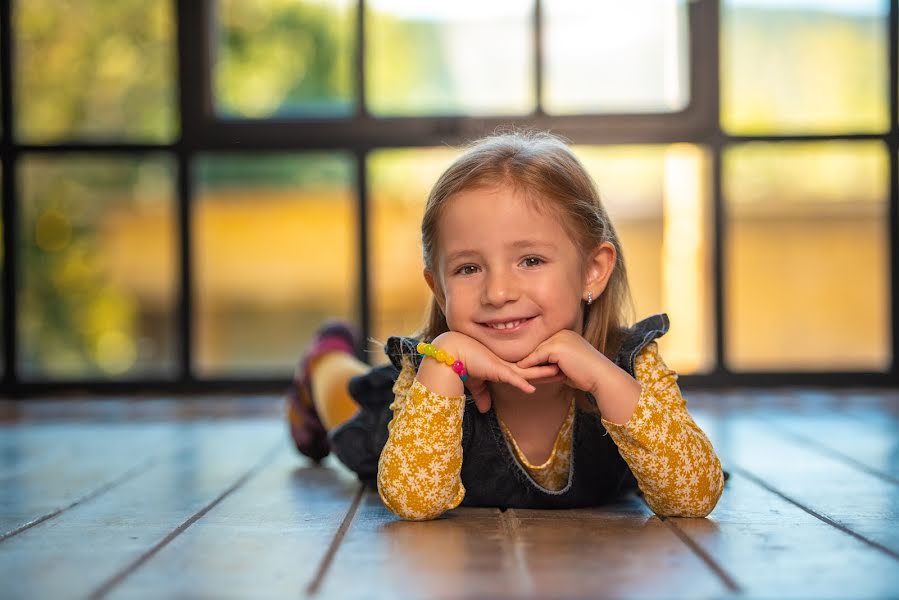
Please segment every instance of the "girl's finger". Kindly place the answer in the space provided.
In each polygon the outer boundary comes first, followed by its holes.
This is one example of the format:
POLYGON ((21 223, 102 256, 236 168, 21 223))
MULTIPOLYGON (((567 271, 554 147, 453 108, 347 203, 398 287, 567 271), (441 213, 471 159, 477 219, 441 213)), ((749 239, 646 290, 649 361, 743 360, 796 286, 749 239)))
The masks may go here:
POLYGON ((482 414, 488 412, 492 404, 492 400, 490 395, 489 390, 485 385, 477 393, 473 393, 473 397, 477 408, 482 414))
POLYGON ((530 379, 528 380, 533 386, 545 384, 562 382, 566 381, 567 377, 562 373, 553 376, 536 379, 530 379))
POLYGON ((551 364, 549 365, 543 365, 532 367, 525 369, 518 368, 517 373, 526 380, 530 380, 554 376, 561 373, 561 369, 556 364, 551 364))
POLYGON ((500 371, 500 379, 505 382, 518 388, 527 393, 531 393, 537 390, 536 388, 530 384, 527 380, 516 374, 512 369, 504 370, 506 369, 500 371))
POLYGON ((530 354, 516 363, 521 368, 527 368, 547 362, 548 356, 548 352, 541 346, 539 346, 530 354))
POLYGON ((471 393, 479 412, 486 413, 490 408, 492 404, 492 400, 489 393, 489 389, 486 385, 483 380, 469 380, 466 385, 471 393))

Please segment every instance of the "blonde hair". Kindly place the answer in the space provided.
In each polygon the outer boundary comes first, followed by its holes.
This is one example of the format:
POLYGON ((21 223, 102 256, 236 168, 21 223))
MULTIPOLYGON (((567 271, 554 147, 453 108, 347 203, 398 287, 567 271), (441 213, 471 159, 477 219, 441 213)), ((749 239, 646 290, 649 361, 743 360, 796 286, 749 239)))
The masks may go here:
MULTIPOLYGON (((580 251, 582 264, 586 264, 589 254, 605 241, 612 244, 616 251, 616 265, 605 289, 591 305, 585 305, 583 337, 607 357, 612 358, 619 350, 625 328, 633 309, 620 240, 590 176, 562 139, 550 133, 519 130, 495 134, 472 143, 460 157, 440 176, 428 196, 421 227, 423 260, 426 270, 436 274, 439 223, 444 206, 456 193, 484 186, 510 185, 521 191, 539 210, 555 212, 580 251)), ((432 297, 425 323, 415 335, 418 340, 429 341, 449 330, 445 316, 436 299, 432 297)))

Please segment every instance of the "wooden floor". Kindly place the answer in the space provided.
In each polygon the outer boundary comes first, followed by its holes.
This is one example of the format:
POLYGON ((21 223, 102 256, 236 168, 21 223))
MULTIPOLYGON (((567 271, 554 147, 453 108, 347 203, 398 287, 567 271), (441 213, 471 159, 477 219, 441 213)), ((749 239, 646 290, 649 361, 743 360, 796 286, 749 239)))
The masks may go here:
POLYGON ((0 598, 461 598, 575 597, 646 598, 899 598, 899 391, 818 391, 687 393, 692 412, 713 441, 731 478, 716 509, 708 519, 659 519, 635 496, 608 508, 572 511, 459 509, 434 522, 400 522, 384 508, 376 494, 363 491, 352 475, 329 458, 323 467, 314 467, 294 453, 286 438, 277 398, 113 401, 0 402, 0 598))

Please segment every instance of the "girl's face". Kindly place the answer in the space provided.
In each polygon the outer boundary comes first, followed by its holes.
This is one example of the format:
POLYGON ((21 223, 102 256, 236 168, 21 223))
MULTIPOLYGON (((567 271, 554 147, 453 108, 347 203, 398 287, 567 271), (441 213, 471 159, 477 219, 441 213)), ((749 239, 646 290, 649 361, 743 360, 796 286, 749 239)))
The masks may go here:
MULTIPOLYGON (((593 264, 586 269, 577 248, 554 214, 538 212, 516 189, 508 187, 485 187, 463 191, 450 198, 444 207, 439 226, 437 263, 438 273, 425 276, 445 314, 450 330, 461 332, 479 341, 501 358, 515 363, 529 354, 542 342, 563 329, 582 332, 582 303, 593 264)), ((595 298, 603 291, 595 286, 590 288, 595 298)))

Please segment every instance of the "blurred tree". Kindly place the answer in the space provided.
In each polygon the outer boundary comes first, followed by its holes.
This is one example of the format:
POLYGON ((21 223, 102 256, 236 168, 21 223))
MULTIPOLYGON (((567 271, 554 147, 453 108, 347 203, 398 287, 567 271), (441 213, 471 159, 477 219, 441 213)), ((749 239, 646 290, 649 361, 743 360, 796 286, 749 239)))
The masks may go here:
POLYGON ((444 25, 438 21, 402 20, 391 14, 367 9, 366 14, 367 35, 365 52, 366 62, 366 85, 370 109, 373 113, 386 116, 464 113, 464 108, 461 104, 449 72, 448 48, 444 42, 444 25))
POLYGON ((345 0, 331 3, 289 0, 270 0, 266 2, 248 2, 244 0, 221 0, 219 4, 218 39, 214 84, 217 109, 224 115, 256 118, 279 116, 341 116, 350 114, 355 106, 355 4, 345 0))
POLYGON ((25 142, 48 143, 73 139, 154 142, 167 143, 176 137, 179 130, 176 111, 173 4, 170 0, 118 0, 112 3, 101 0, 30 0, 16 3, 13 26, 15 50, 15 126, 18 139, 25 142))
MULTIPOLYGON (((171 348, 165 348, 173 316, 172 297, 164 307, 151 307, 131 289, 109 278, 107 264, 112 258, 104 244, 104 228, 114 226, 116 215, 130 212, 148 216, 163 210, 172 221, 172 167, 167 160, 76 155, 64 157, 27 157, 21 166, 21 187, 25 201, 20 219, 19 255, 25 268, 19 279, 19 326, 22 371, 27 377, 56 376, 69 377, 121 375, 130 371, 158 371, 173 367, 174 359, 171 348)), ((127 251, 139 254, 143 249, 134 244, 127 251)), ((167 278, 174 279, 173 264, 167 278)))

